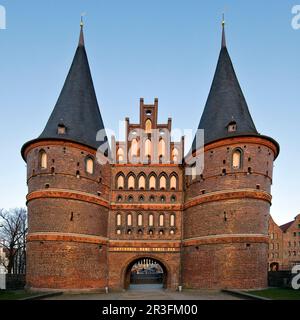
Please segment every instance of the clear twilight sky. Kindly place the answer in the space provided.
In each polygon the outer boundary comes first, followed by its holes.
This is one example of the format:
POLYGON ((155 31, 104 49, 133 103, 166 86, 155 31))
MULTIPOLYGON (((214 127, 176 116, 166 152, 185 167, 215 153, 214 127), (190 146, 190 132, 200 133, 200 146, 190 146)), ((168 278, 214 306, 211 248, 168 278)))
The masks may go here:
POLYGON ((155 97, 159 98, 159 122, 166 122, 168 117, 173 117, 173 128, 196 130, 208 95, 219 53, 221 40, 221 17, 224 10, 226 15, 226 32, 228 49, 254 121, 259 132, 272 137, 280 143, 281 152, 275 163, 272 192, 273 198, 271 213, 277 223, 282 224, 291 220, 300 212, 299 126, 300 114, 299 94, 300 86, 300 31, 292 28, 292 8, 298 2, 286 0, 254 0, 250 1, 234 0, 177 0, 71 0, 25 0, 0 0, 0 4, 6 8, 7 30, 0 30, 0 151, 0 208, 7 209, 25 205, 26 187, 26 166, 20 155, 20 150, 23 143, 38 136, 42 131, 55 104, 72 61, 78 41, 80 14, 85 11, 85 42, 101 112, 106 127, 118 131, 119 120, 130 117, 132 122, 138 122, 139 98, 144 97, 146 102, 152 103, 155 97))

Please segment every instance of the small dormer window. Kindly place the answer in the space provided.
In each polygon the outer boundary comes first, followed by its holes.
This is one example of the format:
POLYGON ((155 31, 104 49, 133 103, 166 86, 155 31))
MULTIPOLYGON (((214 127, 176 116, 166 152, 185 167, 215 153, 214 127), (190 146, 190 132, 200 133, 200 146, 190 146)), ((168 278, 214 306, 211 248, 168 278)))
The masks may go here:
POLYGON ((237 125, 235 121, 233 121, 229 123, 227 127, 228 128, 228 132, 236 132, 237 130, 237 125))
POLYGON ((59 123, 61 124, 58 124, 58 128, 57 131, 59 135, 63 135, 66 134, 66 127, 63 123, 59 123))

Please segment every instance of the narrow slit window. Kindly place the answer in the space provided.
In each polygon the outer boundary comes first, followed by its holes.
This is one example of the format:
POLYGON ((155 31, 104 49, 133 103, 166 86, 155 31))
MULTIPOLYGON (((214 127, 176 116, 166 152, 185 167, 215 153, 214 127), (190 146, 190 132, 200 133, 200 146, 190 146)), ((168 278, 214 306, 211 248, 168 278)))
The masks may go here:
POLYGON ((138 226, 142 226, 143 224, 143 215, 142 214, 138 214, 138 226))
POLYGON ((151 140, 149 139, 148 138, 145 142, 145 150, 144 148, 145 152, 145 156, 147 157, 150 157, 151 155, 151 140))
POLYGON ((153 214, 150 214, 148 220, 148 225, 152 227, 154 223, 154 219, 153 214))
POLYGON ((124 161, 124 152, 123 148, 119 148, 117 154, 117 158, 119 163, 120 162, 124 161))
POLYGON ((170 180, 170 186, 171 190, 176 190, 177 188, 177 180, 176 176, 172 176, 170 180))
POLYGON ((166 177, 164 176, 163 175, 160 179, 160 188, 161 190, 165 190, 166 188, 167 180, 166 182, 166 177))
POLYGON ((130 175, 132 176, 129 176, 128 181, 128 189, 133 190, 135 187, 135 180, 134 176, 130 175))
POLYGON ((175 226, 175 215, 173 214, 171 214, 170 219, 170 226, 173 227, 175 226))
POLYGON ((156 178, 153 176, 151 176, 149 182, 149 186, 150 190, 152 190, 156 189, 156 178))
POLYGON ((137 157, 138 155, 138 143, 137 139, 133 139, 131 143, 131 156, 133 157, 137 157))
POLYGON ((86 172, 90 174, 93 174, 94 170, 94 160, 91 158, 89 156, 86 160, 86 172))
POLYGON ((233 169, 240 169, 242 164, 242 154, 241 150, 238 149, 233 152, 232 161, 232 165, 233 169))
POLYGON ((146 181, 144 176, 140 176, 139 179, 139 184, 138 182, 139 186, 138 186, 140 190, 144 190, 145 189, 146 181))
POLYGON ((47 167, 47 153, 43 150, 41 150, 40 153, 40 168, 42 169, 46 169, 47 167))
POLYGON ((127 217, 127 224, 128 226, 132 226, 132 214, 128 214, 127 217))
POLYGON ((150 119, 147 119, 145 123, 145 132, 147 133, 151 133, 152 127, 152 123, 150 119))
POLYGON ((121 222, 122 218, 121 220, 121 214, 117 214, 117 226, 121 226, 122 220, 121 222))
POLYGON ((120 189, 124 189, 124 177, 121 175, 120 175, 117 180, 117 188, 120 189))
POLYGON ((164 226, 164 216, 162 213, 159 217, 159 225, 160 227, 164 226))

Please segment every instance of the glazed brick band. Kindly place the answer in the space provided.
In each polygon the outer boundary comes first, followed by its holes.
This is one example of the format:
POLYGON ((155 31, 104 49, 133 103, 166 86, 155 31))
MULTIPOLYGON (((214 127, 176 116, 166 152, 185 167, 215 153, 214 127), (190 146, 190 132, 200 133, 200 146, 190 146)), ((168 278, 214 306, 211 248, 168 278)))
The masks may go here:
POLYGON ((100 196, 95 196, 91 194, 78 191, 69 190, 55 189, 46 189, 48 190, 43 190, 35 191, 27 195, 27 203, 32 200, 42 198, 52 198, 69 199, 82 201, 95 204, 109 208, 109 203, 105 199, 98 197, 100 196))
POLYGON ((196 238, 188 239, 183 240, 183 245, 185 246, 204 245, 211 244, 244 243, 268 243, 269 239, 270 238, 266 235, 254 235, 256 234, 250 235, 240 235, 238 234, 234 235, 230 234, 232 235, 227 235, 209 236, 196 238))
POLYGON ((185 203, 184 208, 185 209, 204 203, 216 201, 219 201, 233 199, 239 199, 239 198, 243 199, 248 198, 257 199, 261 200, 266 201, 271 204, 272 196, 264 191, 260 191, 248 189, 242 189, 238 190, 232 190, 213 192, 203 195, 201 195, 185 203))
POLYGON ((63 233, 48 232, 46 233, 31 233, 27 235, 27 242, 34 241, 58 241, 75 242, 86 243, 103 244, 107 244, 108 240, 108 239, 103 237, 97 236, 85 235, 81 234, 63 233))

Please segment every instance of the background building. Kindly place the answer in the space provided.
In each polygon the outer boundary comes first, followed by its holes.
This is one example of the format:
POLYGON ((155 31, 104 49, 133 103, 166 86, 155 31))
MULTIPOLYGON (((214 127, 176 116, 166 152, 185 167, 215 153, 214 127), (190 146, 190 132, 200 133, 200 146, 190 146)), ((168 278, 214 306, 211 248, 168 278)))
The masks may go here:
POLYGON ((269 222, 269 238, 270 236, 269 245, 269 270, 275 271, 280 270, 289 270, 295 265, 300 264, 300 214, 295 217, 294 220, 283 225, 279 227, 273 220, 271 216, 269 222))

